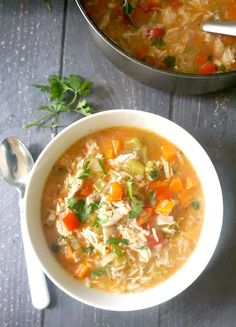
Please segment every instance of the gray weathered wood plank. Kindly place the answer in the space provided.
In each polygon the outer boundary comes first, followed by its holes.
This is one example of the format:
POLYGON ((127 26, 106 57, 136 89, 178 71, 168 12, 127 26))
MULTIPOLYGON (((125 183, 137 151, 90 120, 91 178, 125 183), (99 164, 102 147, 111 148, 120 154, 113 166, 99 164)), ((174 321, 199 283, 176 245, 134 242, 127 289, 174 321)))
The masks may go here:
MULTIPOLYGON (((31 150, 35 158, 50 139, 50 131, 39 130, 35 129, 26 130, 21 127, 29 121, 37 118, 39 114, 33 109, 44 103, 44 99, 39 92, 31 87, 33 83, 45 81, 47 75, 59 72, 59 67, 61 44, 63 7, 63 0, 57 1, 57 5, 53 12, 49 13, 42 0, 33 1, 1 0, 0 5, 0 84, 1 90, 0 99, 0 141, 5 137, 13 134, 19 136, 31 150)), ((18 193, 6 184, 0 175, 0 219, 1 223, 0 236, 0 326, 41 326, 42 313, 33 309, 31 304, 20 232, 18 202, 18 193)))
MULTIPOLYGON (((236 115, 234 109, 236 102, 235 90, 205 96, 181 97, 175 96, 173 100, 172 116, 173 120, 182 126, 192 134, 202 145, 208 153, 216 167, 222 186, 224 197, 224 222, 221 237, 216 251, 209 265, 205 271, 195 283, 186 291, 176 298, 160 307, 161 325, 169 327, 185 326, 204 327, 235 326, 236 282, 234 277, 236 270, 235 250, 236 244, 236 221, 235 217, 236 209, 235 203, 236 177, 235 169, 236 165, 236 152, 235 148, 236 134, 235 126, 236 122, 236 115)), ((212 224, 214 224, 214 217, 212 217, 212 224)))

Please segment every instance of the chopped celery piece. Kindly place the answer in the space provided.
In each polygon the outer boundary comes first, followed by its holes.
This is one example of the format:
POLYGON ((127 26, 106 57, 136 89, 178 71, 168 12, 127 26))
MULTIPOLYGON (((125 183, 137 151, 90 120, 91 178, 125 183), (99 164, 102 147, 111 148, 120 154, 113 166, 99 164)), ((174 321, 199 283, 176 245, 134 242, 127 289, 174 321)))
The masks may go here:
POLYGON ((147 151, 147 147, 141 147, 141 148, 136 150, 137 153, 140 158, 143 162, 146 162, 148 160, 147 151))
POLYGON ((113 262, 114 266, 117 267, 122 265, 126 263, 127 261, 127 259, 125 255, 123 254, 119 256, 114 259, 113 262))
POLYGON ((144 176, 145 169, 143 164, 139 161, 131 159, 127 161, 125 166, 125 170, 130 174, 136 176, 134 175, 139 175, 144 176))
POLYGON ((99 193, 101 193, 106 184, 105 181, 101 178, 99 178, 94 184, 93 186, 95 190, 99 193))
POLYGON ((90 166, 91 170, 95 173, 98 173, 103 172, 103 171, 99 163, 98 159, 94 158, 89 159, 90 161, 90 166))
POLYGON ((126 144, 128 144, 131 148, 133 150, 139 150, 143 146, 141 142, 138 138, 134 137, 136 138, 133 138, 127 141, 126 144))
POLYGON ((123 251, 121 247, 117 244, 111 244, 112 251, 118 256, 121 256, 123 253, 123 251))
POLYGON ((148 161, 145 166, 145 170, 148 171, 149 171, 155 168, 155 167, 152 161, 148 161))

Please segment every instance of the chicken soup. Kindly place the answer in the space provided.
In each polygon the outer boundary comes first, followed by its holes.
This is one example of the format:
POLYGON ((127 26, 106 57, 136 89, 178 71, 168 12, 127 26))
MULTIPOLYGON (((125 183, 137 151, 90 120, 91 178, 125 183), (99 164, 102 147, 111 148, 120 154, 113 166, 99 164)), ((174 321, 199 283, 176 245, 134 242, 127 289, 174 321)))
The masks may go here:
POLYGON ((48 243, 57 260, 79 281, 83 281, 87 287, 92 287, 111 292, 120 292, 141 291, 164 281, 182 266, 194 250, 202 228, 204 212, 204 201, 200 182, 191 164, 182 152, 176 146, 160 136, 150 131, 133 127, 113 127, 90 134, 82 138, 67 151, 62 156, 54 165, 47 179, 42 199, 42 222, 48 243))
POLYGON ((207 33, 202 30, 202 23, 210 21, 236 21, 236 5, 235 0, 83 0, 82 3, 87 13, 100 30, 119 47, 132 56, 150 65, 161 69, 198 74, 207 74, 218 73, 236 70, 236 37, 207 33))

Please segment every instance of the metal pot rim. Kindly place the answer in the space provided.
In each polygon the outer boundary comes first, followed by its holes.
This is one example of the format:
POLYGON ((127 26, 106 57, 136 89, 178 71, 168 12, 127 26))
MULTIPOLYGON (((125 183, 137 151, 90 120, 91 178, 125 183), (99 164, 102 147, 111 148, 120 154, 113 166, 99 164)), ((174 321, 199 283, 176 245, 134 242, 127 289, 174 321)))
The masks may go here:
POLYGON ((236 71, 227 72, 223 73, 205 74, 195 74, 179 72, 171 72, 166 70, 162 70, 145 63, 133 57, 128 54, 123 50, 120 48, 101 31, 94 23, 87 14, 80 1, 81 0, 75 0, 76 3, 85 18, 90 26, 92 27, 95 32, 101 36, 103 40, 117 52, 131 61, 143 68, 152 71, 156 71, 161 74, 170 76, 171 77, 180 77, 185 79, 186 78, 195 80, 202 79, 209 80, 213 78, 218 79, 228 76, 236 76, 236 71))

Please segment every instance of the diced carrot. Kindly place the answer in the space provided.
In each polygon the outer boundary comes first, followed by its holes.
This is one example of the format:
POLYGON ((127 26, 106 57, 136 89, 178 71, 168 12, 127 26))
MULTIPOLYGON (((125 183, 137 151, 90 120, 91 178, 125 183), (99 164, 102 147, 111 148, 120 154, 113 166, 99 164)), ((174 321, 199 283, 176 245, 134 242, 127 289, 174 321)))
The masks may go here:
POLYGON ((183 190, 183 183, 180 177, 173 177, 169 185, 170 192, 177 193, 183 190))
POLYGON ((88 274, 90 269, 89 268, 86 264, 82 263, 79 263, 76 270, 75 269, 74 276, 80 279, 84 279, 88 274))
POLYGON ((153 180, 155 181, 151 181, 148 185, 149 190, 150 189, 155 189, 153 190, 160 188, 169 186, 168 185, 168 183, 167 182, 158 180, 153 180))
POLYGON ((175 9, 177 9, 183 6, 183 4, 177 0, 172 0, 171 3, 171 7, 175 9))
POLYGON ((89 150, 85 147, 82 148, 82 152, 85 156, 86 155, 88 151, 89 150))
POLYGON ((180 201, 183 206, 188 206, 190 204, 191 200, 189 193, 186 191, 182 191, 184 192, 180 192, 178 196, 180 201))
POLYGON ((76 197, 81 198, 86 197, 92 193, 93 191, 93 184, 94 184, 92 179, 88 179, 90 180, 85 180, 83 185, 81 189, 75 193, 76 197))
POLYGON ((170 200, 166 200, 159 202, 156 207, 155 212, 162 215, 167 216, 170 214, 173 209, 175 205, 175 202, 171 200, 169 201, 170 200))
POLYGON ((117 157, 120 152, 122 148, 122 144, 121 140, 117 139, 113 140, 112 139, 112 143, 114 150, 115 157, 116 155, 117 157))
POLYGON ((232 4, 227 8, 225 16, 226 20, 231 21, 236 21, 236 4, 234 4, 236 3, 232 4))
POLYGON ((149 219, 153 217, 155 214, 155 212, 153 208, 149 207, 145 208, 144 207, 142 214, 137 218, 137 222, 140 226, 147 223, 149 219))
POLYGON ((118 201, 122 199, 124 190, 122 185, 120 183, 116 182, 115 182, 111 184, 110 194, 107 196, 107 200, 110 201, 118 201))
POLYGON ((76 215, 71 211, 70 210, 63 219, 63 222, 68 230, 71 231, 80 227, 80 224, 76 215))
POLYGON ((105 155, 106 159, 113 159, 115 157, 114 150, 113 148, 109 148, 108 150, 107 148, 105 155))
POLYGON ((64 248, 65 258, 67 261, 72 261, 73 259, 73 253, 70 246, 68 245, 64 248))
POLYGON ((169 200, 171 196, 170 191, 168 187, 160 187, 162 188, 158 188, 155 193, 155 195, 156 199, 160 201, 168 199, 169 200))
POLYGON ((168 161, 173 161, 175 159, 177 152, 177 151, 176 147, 170 144, 166 145, 165 145, 161 147, 161 153, 163 158, 168 161))

